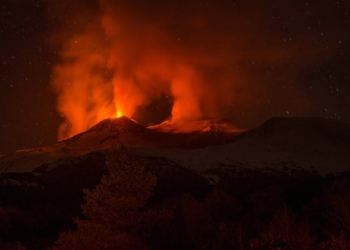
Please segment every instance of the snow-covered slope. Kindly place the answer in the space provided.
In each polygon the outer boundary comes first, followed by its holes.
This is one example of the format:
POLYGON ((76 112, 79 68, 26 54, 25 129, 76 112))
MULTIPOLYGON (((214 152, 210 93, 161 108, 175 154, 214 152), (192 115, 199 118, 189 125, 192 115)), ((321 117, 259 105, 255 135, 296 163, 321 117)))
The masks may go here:
POLYGON ((243 133, 234 137, 226 144, 213 147, 208 147, 194 150, 172 149, 174 150, 160 149, 139 149, 139 153, 144 157, 160 157, 167 158, 179 165, 201 172, 220 167, 240 167, 265 170, 269 171, 274 170, 288 171, 297 170, 303 170, 313 172, 317 172, 322 175, 350 170, 350 124, 338 121, 319 118, 272 118, 257 128, 243 133))
MULTIPOLYGON (((170 133, 160 132, 144 127, 125 117, 114 119, 106 119, 87 131, 48 147, 19 151, 0 157, 0 172, 26 172, 31 171, 43 164, 61 164, 64 159, 70 160, 91 152, 105 150, 115 146, 126 145, 130 147, 136 147, 140 156, 146 161, 150 162, 154 161, 166 165, 175 165, 191 169, 203 173, 214 168, 244 168, 268 171, 278 171, 291 172, 295 170, 300 170, 312 172, 317 172, 322 175, 350 170, 350 124, 338 121, 319 118, 273 118, 255 129, 236 135, 213 129, 207 132, 181 133, 170 133)), ((212 121, 212 128, 217 125, 212 121)))
POLYGON ((198 148, 210 145, 215 145, 222 144, 238 132, 228 133, 212 131, 204 132, 180 133, 164 133, 143 127, 136 122, 126 117, 121 117, 114 119, 106 119, 97 124, 85 132, 79 134, 69 139, 58 142, 50 146, 33 149, 22 150, 0 157, 0 172, 24 172, 31 171, 42 164, 51 163, 63 158, 75 157, 84 155, 91 152, 108 149, 114 146, 119 147, 123 145, 130 147, 155 148, 198 148))

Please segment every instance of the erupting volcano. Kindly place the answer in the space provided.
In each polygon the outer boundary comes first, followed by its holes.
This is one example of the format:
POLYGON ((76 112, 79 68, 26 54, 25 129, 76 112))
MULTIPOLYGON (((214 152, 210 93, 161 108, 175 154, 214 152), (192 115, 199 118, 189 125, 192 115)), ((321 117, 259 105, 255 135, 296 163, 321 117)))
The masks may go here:
MULTIPOLYGON (((242 58, 250 58, 252 54, 272 63, 276 62, 282 57, 288 57, 290 53, 280 52, 278 60, 274 55, 277 51, 254 54, 251 50, 247 50, 236 40, 243 35, 234 32, 230 35, 215 28, 216 16, 199 12, 194 16, 187 17, 185 27, 182 22, 175 24, 167 17, 168 7, 163 5, 151 15, 145 11, 139 13, 132 2, 120 1, 114 2, 98 1, 98 12, 83 11, 70 17, 73 24, 71 32, 59 31, 54 36, 60 52, 58 61, 53 68, 51 86, 58 98, 57 108, 63 120, 59 129, 58 140, 69 138, 88 129, 102 120, 111 117, 126 116, 139 121, 144 127, 165 122, 176 125, 176 130, 185 131, 190 130, 179 125, 191 122, 224 118, 229 118, 236 123, 246 113, 255 112, 253 102, 266 102, 266 87, 249 87, 255 80, 247 79, 247 75, 236 67, 242 58), (210 39, 203 39, 195 34, 203 32, 208 29, 211 31, 210 36, 219 38, 214 41, 210 39), (164 25, 160 25, 157 16, 164 18, 164 25), (237 52, 229 54, 221 48, 237 52), (197 32, 192 35, 191 30, 197 32), (186 42, 181 41, 186 37, 186 42)), ((191 9, 192 5, 182 3, 176 13, 191 9)), ((237 127, 244 127, 241 122, 237 127)))
POLYGON ((83 29, 68 36, 61 35, 61 46, 60 59, 53 69, 53 77, 51 85, 58 95, 57 107, 64 120, 59 129, 59 140, 66 139, 86 130, 105 118, 126 116, 137 120, 142 119, 147 126, 166 120, 172 123, 182 120, 197 120, 207 118, 221 118, 223 107, 231 103, 232 93, 231 80, 224 78, 227 72, 216 73, 226 59, 222 56, 215 53, 208 53, 203 57, 200 51, 193 50, 178 43, 178 39, 151 20, 145 24, 140 16, 135 16, 127 11, 128 6, 123 6, 123 11, 110 3, 100 1, 101 15, 91 17, 89 13, 83 13, 78 17, 74 16, 72 20, 86 19, 93 20, 86 23, 80 23, 83 29), (153 112, 157 112, 157 121, 145 118, 142 111, 153 108, 153 112))
MULTIPOLYGON (((309 13, 308 7, 296 5, 294 9, 286 8, 284 3, 273 2, 274 10, 262 12, 266 4, 258 3, 237 4, 233 2, 215 2, 195 4, 189 1, 157 1, 145 2, 117 0, 119 1, 97 1, 87 7, 86 1, 78 1, 74 7, 75 11, 56 10, 57 6, 53 4, 52 9, 55 16, 64 15, 66 21, 57 27, 52 40, 58 51, 58 59, 52 70, 51 88, 57 95, 57 108, 62 118, 58 136, 59 140, 66 139, 84 131, 106 118, 124 115, 136 120, 145 127, 166 122, 179 126, 184 121, 194 121, 227 118, 233 121, 238 127, 251 128, 260 124, 272 116, 328 116, 335 112, 324 106, 327 94, 316 102, 311 92, 315 91, 315 83, 329 78, 335 81, 341 81, 327 73, 323 76, 314 75, 316 65, 349 65, 340 61, 334 64, 326 42, 333 44, 332 36, 322 36, 322 48, 315 46, 314 41, 315 34, 308 35, 297 30, 306 25, 304 19, 296 19, 294 15, 304 8, 309 13), (275 17, 281 13, 285 16, 279 22, 275 17)), ((332 34, 333 28, 326 26, 322 32, 332 34)), ((332 89, 340 93, 341 88, 334 82, 332 89)), ((335 41, 337 45, 346 43, 345 39, 335 41)), ((333 14, 337 19, 340 14, 333 14)), ((318 72, 329 72, 323 69, 318 72)), ((327 93, 323 89, 318 92, 327 93)))
POLYGON ((0 4, 0 222, 0 249, 48 249, 55 250, 78 249, 150 249, 154 250, 197 249, 301 249, 350 249, 350 1, 310 0, 306 1, 186 0, 11 0, 0 4))

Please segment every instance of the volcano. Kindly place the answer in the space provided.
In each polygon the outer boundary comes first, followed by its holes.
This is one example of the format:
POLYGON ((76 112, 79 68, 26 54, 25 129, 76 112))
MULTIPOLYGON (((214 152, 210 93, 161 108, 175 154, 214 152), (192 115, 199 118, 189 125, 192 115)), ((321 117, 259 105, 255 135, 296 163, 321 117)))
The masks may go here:
POLYGON ((21 150, 0 157, 0 172, 30 172, 44 164, 57 164, 68 159, 80 157, 89 153, 107 150, 114 147, 126 146, 136 148, 141 157, 156 159, 162 158, 184 167, 200 172, 220 167, 239 167, 253 169, 268 169, 281 170, 302 169, 306 171, 315 171, 324 175, 333 172, 340 172, 349 170, 350 134, 350 124, 341 121, 310 117, 280 118, 273 118, 254 129, 247 131, 238 130, 229 120, 222 120, 186 121, 186 128, 194 128, 198 131, 184 132, 178 130, 178 124, 164 123, 146 128, 129 118, 124 117, 105 119, 88 130, 69 139, 58 142, 50 146, 33 149, 21 150))
MULTIPOLYGON (((199 210, 202 214, 210 205, 214 215, 226 216, 223 221, 209 216, 211 223, 231 223, 232 219, 236 220, 251 231, 257 216, 270 219, 277 209, 287 204, 307 216, 308 210, 315 214, 322 214, 326 196, 322 190, 343 193, 350 189, 344 189, 350 179, 350 124, 341 121, 310 117, 280 118, 273 118, 254 129, 247 131, 239 131, 227 120, 186 121, 186 127, 196 128, 196 132, 181 132, 177 124, 166 123, 146 128, 126 116, 102 121, 86 131, 66 140, 60 141, 50 146, 33 149, 21 150, 0 157, 0 206, 5 215, 0 218, 0 232, 7 241, 19 241, 29 249, 46 249, 52 245, 60 232, 71 230, 76 227, 72 218, 81 216, 81 205, 84 201, 83 189, 92 189, 98 185, 106 171, 105 161, 112 147, 126 146, 134 150, 145 167, 149 171, 157 178, 154 194, 147 203, 148 209, 184 209, 195 208, 188 218, 179 213, 175 215, 179 219, 192 222, 199 210)), ((188 236, 181 236, 187 230, 181 227, 175 233, 183 238, 174 240, 182 247, 168 249, 192 249, 193 245, 182 246, 188 236)), ((320 228, 318 220, 310 216, 312 225, 320 228)))
MULTIPOLYGON (((135 121, 124 116, 117 118, 111 118, 103 120, 83 133, 78 134, 69 139, 58 142, 50 146, 24 150, 20 150, 0 157, 0 172, 26 172, 31 171, 43 164, 52 163, 63 159, 82 156, 89 153, 122 146, 142 148, 162 148, 166 149, 177 148, 191 149, 204 147, 212 145, 219 145, 224 143, 233 136, 242 132, 239 130, 224 131, 220 127, 229 126, 233 127, 231 121, 221 121, 219 126, 216 125, 218 121, 212 121, 211 130, 203 130, 181 133, 173 133, 173 131, 168 131, 157 129, 164 125, 146 128, 140 125, 135 121)), ((211 121, 206 121, 206 127, 211 121)), ((197 122, 194 127, 198 127, 197 122)))

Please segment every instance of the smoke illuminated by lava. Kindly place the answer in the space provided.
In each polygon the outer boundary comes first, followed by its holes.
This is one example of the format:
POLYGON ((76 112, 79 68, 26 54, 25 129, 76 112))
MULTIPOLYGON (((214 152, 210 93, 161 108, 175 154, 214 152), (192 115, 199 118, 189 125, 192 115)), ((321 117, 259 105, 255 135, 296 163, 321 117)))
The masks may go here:
MULTIPOLYGON (((280 99, 282 88, 277 84, 287 79, 291 82, 295 77, 294 72, 286 69, 289 62, 297 58, 296 53, 300 47, 300 42, 296 41, 292 44, 280 45, 273 41, 282 40, 286 34, 262 35, 264 28, 276 25, 268 22, 262 24, 260 20, 271 13, 259 14, 259 4, 251 5, 257 11, 251 11, 244 6, 238 7, 233 3, 219 4, 211 3, 198 6, 186 1, 145 1, 146 2, 119 0, 114 2, 101 0, 87 7, 85 2, 72 7, 70 19, 53 36, 60 48, 59 61, 53 68, 52 87, 58 96, 58 109, 64 120, 59 131, 59 139, 64 139, 86 130, 103 119, 125 115, 134 119, 140 109, 150 106, 154 101, 166 97, 172 112, 161 118, 176 122, 182 120, 193 120, 224 117, 229 111, 232 116, 255 112, 255 107, 259 105, 265 109, 265 115, 269 113, 270 98, 279 98, 281 103, 292 105, 294 100, 284 97, 280 99), (245 15, 240 14, 243 8, 245 15), (274 73, 273 79, 270 72, 274 73)), ((304 100, 298 100, 298 105, 304 112, 306 105, 304 100)), ((303 63, 308 63, 307 53, 302 51, 303 63)), ((296 88, 288 90, 288 94, 299 92, 296 88)), ((288 32, 288 36, 293 36, 293 26, 288 32)), ((51 10, 62 14, 66 10, 51 10)), ((277 6, 276 12, 285 7, 277 6)), ((315 53, 311 49, 309 54, 315 53)), ((255 117, 260 117, 258 112, 255 117)))
POLYGON ((226 81, 216 80, 216 85, 210 85, 203 75, 204 70, 215 68, 223 64, 223 59, 213 53, 208 52, 203 56, 201 51, 196 51, 181 45, 181 38, 175 36, 159 25, 155 21, 143 22, 142 18, 128 11, 125 6, 119 11, 120 5, 114 6, 101 1, 101 13, 83 27, 83 30, 76 32, 63 42, 60 63, 55 66, 52 84, 58 94, 58 109, 65 120, 59 130, 59 139, 64 139, 86 130, 103 119, 110 117, 118 117, 122 114, 132 118, 138 107, 149 105, 152 100, 158 98, 163 94, 171 97, 174 101, 170 119, 174 121, 182 119, 199 119, 206 116, 214 117, 219 115, 217 108, 217 101, 225 103, 227 99, 224 94, 229 86, 226 81))

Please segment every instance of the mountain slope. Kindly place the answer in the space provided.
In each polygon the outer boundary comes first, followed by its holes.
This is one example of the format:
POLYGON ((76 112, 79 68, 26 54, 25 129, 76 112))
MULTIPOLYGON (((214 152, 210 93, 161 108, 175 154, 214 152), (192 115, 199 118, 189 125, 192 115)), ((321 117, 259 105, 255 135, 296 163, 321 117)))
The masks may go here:
POLYGON ((243 132, 243 130, 238 128, 231 121, 227 119, 222 119, 210 120, 185 120, 174 122, 166 121, 162 123, 153 126, 149 126, 148 128, 156 131, 170 133, 188 133, 194 131, 208 132, 210 131, 216 133, 220 132, 231 133, 235 133, 235 134, 243 132))
POLYGON ((237 135, 216 131, 185 133, 165 133, 146 128, 125 117, 116 119, 106 119, 90 129, 67 140, 59 142, 51 146, 28 150, 24 150, 0 157, 0 172, 26 172, 31 171, 43 164, 49 164, 53 167, 66 161, 79 161, 79 157, 91 152, 105 150, 114 146, 118 147, 124 145, 137 148, 139 155, 149 162, 175 165, 194 170, 201 173, 218 168, 242 168, 269 171, 278 171, 291 172, 295 170, 301 170, 311 172, 317 172, 323 175, 334 172, 350 171, 350 124, 338 121, 319 118, 273 118, 256 128, 237 135))
POLYGON ((88 130, 69 139, 58 142, 50 146, 33 149, 22 150, 0 157, 0 172, 24 172, 31 171, 40 165, 57 161, 59 159, 81 156, 91 152, 108 149, 114 146, 119 147, 123 145, 130 147, 155 148, 199 148, 211 145, 218 145, 223 143, 238 132, 233 133, 215 132, 210 131, 206 132, 199 131, 190 133, 165 133, 146 128, 140 125, 134 121, 126 117, 121 117, 114 119, 105 119, 88 130))
POLYGON ((325 119, 316 117, 300 117, 284 118, 278 117, 280 118, 272 118, 257 128, 249 131, 244 132, 229 141, 233 142, 247 138, 255 138, 264 141, 270 145, 284 149, 297 152, 304 152, 311 151, 309 152, 320 150, 324 153, 332 149, 336 150, 350 147, 350 124, 336 120, 325 119))
POLYGON ((175 163, 203 173, 211 169, 223 167, 238 168, 245 168, 265 170, 269 171, 273 170, 284 171, 302 170, 312 172, 317 172, 322 175, 350 170, 350 124, 334 120, 330 120, 319 118, 273 118, 268 121, 257 128, 243 133, 232 138, 227 144, 188 151, 180 149, 171 150, 163 149, 139 149, 140 155, 147 157, 151 156, 171 159, 175 163))

